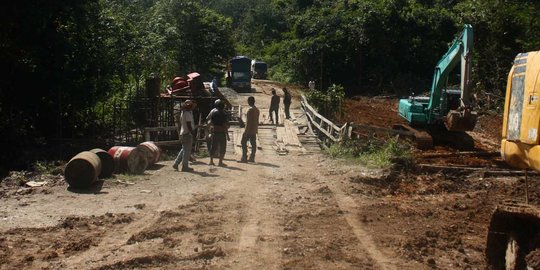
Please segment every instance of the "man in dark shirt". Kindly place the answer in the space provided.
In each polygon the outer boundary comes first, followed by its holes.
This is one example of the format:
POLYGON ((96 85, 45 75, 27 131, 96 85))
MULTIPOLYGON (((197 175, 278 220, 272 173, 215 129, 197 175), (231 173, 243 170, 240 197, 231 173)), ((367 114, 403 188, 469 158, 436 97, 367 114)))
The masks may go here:
POLYGON ((284 101, 284 107, 286 119, 290 119, 290 111, 291 99, 292 99, 291 95, 288 90, 288 89, 284 87, 283 90, 284 94, 284 98, 283 103, 284 101))
POLYGON ((225 104, 222 102, 220 102, 215 105, 217 110, 209 115, 212 126, 212 140, 210 152, 210 161, 209 165, 214 165, 213 158, 213 153, 216 153, 217 149, 219 149, 219 161, 218 166, 226 166, 223 162, 226 150, 227 138, 227 134, 229 126, 228 118, 224 108, 225 108, 225 104))
POLYGON ((272 88, 272 95, 270 105, 269 113, 270 121, 274 124, 272 112, 273 113, 274 111, 275 115, 275 120, 276 118, 275 124, 278 125, 279 123, 278 117, 279 109, 280 97, 276 95, 276 90, 272 88))

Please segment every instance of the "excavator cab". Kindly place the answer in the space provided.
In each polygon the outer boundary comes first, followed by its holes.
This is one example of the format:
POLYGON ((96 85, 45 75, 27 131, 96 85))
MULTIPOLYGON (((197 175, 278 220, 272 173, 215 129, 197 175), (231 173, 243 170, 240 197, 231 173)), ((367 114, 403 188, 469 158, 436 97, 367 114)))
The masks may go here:
MULTIPOLYGON (((501 153, 503 160, 510 165, 520 169, 540 171, 540 149, 538 131, 540 127, 540 105, 538 101, 540 86, 540 51, 518 54, 509 74, 506 92, 505 107, 503 118, 501 153)), ((540 262, 534 257, 540 257, 540 207, 526 203, 506 202, 497 207, 492 215, 488 231, 486 250, 486 261, 489 269, 540 269, 540 262)))

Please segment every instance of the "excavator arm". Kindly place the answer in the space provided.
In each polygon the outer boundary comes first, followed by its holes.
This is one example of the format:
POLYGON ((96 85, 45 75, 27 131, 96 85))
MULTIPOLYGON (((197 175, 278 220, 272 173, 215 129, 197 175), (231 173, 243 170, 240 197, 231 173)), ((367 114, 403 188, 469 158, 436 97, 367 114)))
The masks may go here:
POLYGON ((469 131, 473 130, 476 123, 477 117, 476 113, 472 110, 470 103, 470 78, 471 54, 473 43, 473 30, 471 25, 466 24, 460 36, 455 39, 448 50, 436 65, 434 73, 429 97, 412 97, 400 100, 399 109, 399 114, 409 122, 411 126, 431 126, 444 123, 448 131, 469 131), (456 91, 452 90, 452 96, 459 99, 459 105, 453 106, 449 106, 448 102, 449 92, 444 92, 445 87, 450 73, 461 61, 461 85, 458 98, 456 91))
MULTIPOLYGON (((434 76, 434 80, 431 95, 439 95, 438 98, 431 98, 430 102, 440 102, 440 96, 449 73, 461 59, 461 83, 460 88, 461 92, 460 99, 460 105, 457 109, 443 108, 448 110, 440 113, 447 114, 442 118, 446 128, 450 131, 470 131, 474 129, 477 121, 477 114, 472 110, 470 102, 470 88, 471 52, 473 40, 473 31, 471 25, 466 24, 460 37, 456 39, 447 54, 439 62, 437 66, 440 70, 441 77, 437 78, 437 68, 434 76)), ((433 111, 434 107, 429 106, 429 117, 433 117, 433 111)))
POLYGON ((436 119, 433 119, 436 114, 435 110, 440 108, 441 104, 441 99, 442 93, 450 73, 456 66, 461 61, 461 106, 468 105, 469 101, 469 85, 470 63, 470 54, 472 46, 472 41, 473 31, 471 25, 466 24, 463 31, 459 37, 455 39, 444 56, 440 59, 435 68, 430 95, 430 99, 428 105, 428 122, 432 122, 436 119))

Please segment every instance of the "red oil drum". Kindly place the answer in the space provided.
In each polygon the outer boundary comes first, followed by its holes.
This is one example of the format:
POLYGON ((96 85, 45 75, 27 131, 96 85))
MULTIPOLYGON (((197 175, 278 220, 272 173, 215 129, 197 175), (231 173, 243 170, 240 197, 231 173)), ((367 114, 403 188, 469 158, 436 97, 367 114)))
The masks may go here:
POLYGON ((175 90, 179 90, 184 88, 188 86, 188 82, 185 80, 181 80, 177 81, 177 82, 173 84, 172 89, 175 90))
POLYGON ((155 143, 151 141, 147 141, 140 144, 136 147, 138 148, 145 152, 147 160, 147 165, 152 165, 158 162, 160 158, 161 154, 161 150, 155 143))
POLYGON ((85 151, 78 154, 69 161, 65 168, 64 172, 64 176, 66 181, 70 187, 81 188, 87 188, 91 186, 96 181, 98 177, 101 172, 102 164, 100 158, 94 153, 89 151, 85 151))
POLYGON ((142 174, 147 166, 146 154, 142 150, 135 147, 117 146, 113 146, 108 152, 113 158, 114 162, 115 172, 120 173, 126 172, 130 174, 142 174))
POLYGON ((182 80, 184 81, 186 80, 182 77, 175 77, 173 80, 172 85, 174 85, 178 82, 182 80))
POLYGON ((96 148, 89 151, 94 153, 100 158, 102 167, 101 169, 101 173, 99 175, 100 178, 104 178, 111 177, 114 171, 114 161, 112 156, 106 151, 102 149, 96 148))

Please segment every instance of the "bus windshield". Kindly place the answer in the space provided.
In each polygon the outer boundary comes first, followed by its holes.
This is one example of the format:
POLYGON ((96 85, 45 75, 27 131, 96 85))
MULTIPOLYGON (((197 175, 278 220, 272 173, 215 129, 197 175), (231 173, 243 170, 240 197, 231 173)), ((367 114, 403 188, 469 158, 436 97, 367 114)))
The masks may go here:
POLYGON ((236 79, 250 79, 250 77, 251 77, 249 72, 233 72, 233 78, 236 79))

